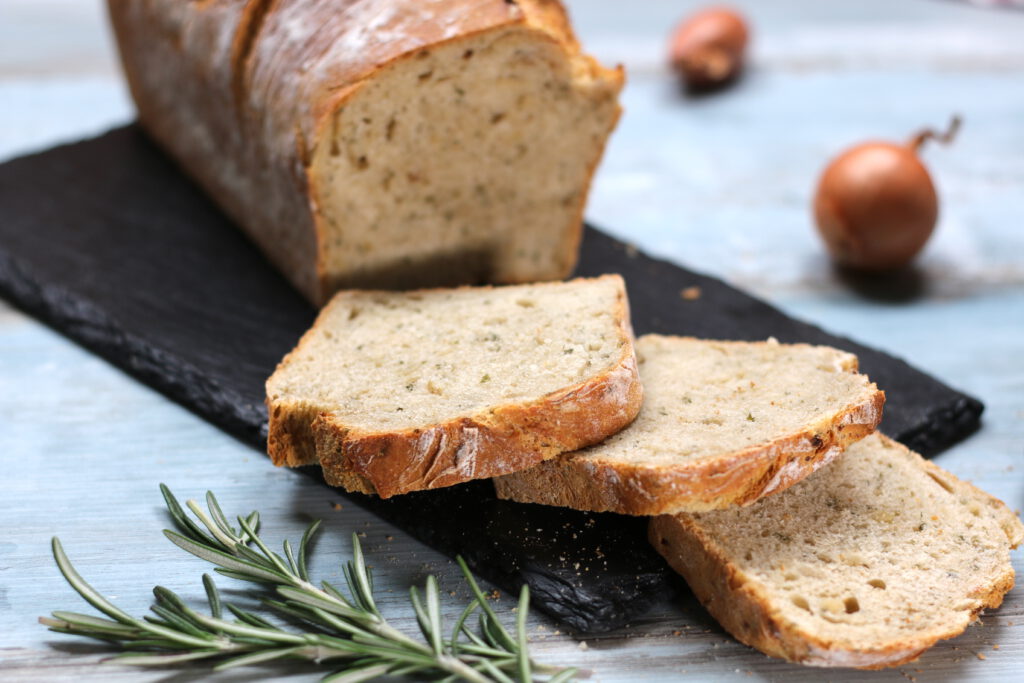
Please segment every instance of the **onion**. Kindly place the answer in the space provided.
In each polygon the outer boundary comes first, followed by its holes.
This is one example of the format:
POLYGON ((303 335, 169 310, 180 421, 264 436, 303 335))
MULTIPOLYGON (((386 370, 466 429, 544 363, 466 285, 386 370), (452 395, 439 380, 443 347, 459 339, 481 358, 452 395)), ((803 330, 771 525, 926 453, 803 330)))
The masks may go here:
POLYGON ((748 31, 745 20, 734 10, 723 7, 711 7, 698 12, 683 21, 676 29, 671 39, 670 58, 673 68, 680 73, 689 88, 696 90, 709 89, 723 84, 733 79, 742 69, 744 53, 748 40, 748 31))
POLYGON ((819 181, 813 208, 818 229, 834 262, 845 267, 864 270, 893 270, 907 265, 923 248, 934 229, 938 215, 938 198, 930 174, 917 156, 924 141, 934 139, 946 144, 952 141, 960 125, 960 118, 954 116, 947 131, 941 134, 928 130, 918 133, 908 143, 868 142, 848 149, 827 166, 819 181))

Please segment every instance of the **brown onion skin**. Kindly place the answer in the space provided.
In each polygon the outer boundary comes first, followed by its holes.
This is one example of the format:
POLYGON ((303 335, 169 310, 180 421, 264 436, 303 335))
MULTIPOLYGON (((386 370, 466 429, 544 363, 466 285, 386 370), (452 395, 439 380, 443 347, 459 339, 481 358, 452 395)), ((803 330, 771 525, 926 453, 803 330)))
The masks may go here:
POLYGON ((919 159, 913 146, 882 142, 869 142, 850 148, 830 163, 821 176, 814 201, 814 213, 818 228, 835 264, 854 269, 879 271, 899 269, 909 264, 925 245, 935 227, 938 216, 938 198, 930 175, 919 159))
POLYGON ((697 90, 714 88, 734 79, 742 69, 745 51, 749 36, 746 22, 740 14, 728 7, 709 7, 692 15, 679 24, 672 36, 670 48, 670 60, 673 67, 682 76, 688 87, 697 90))

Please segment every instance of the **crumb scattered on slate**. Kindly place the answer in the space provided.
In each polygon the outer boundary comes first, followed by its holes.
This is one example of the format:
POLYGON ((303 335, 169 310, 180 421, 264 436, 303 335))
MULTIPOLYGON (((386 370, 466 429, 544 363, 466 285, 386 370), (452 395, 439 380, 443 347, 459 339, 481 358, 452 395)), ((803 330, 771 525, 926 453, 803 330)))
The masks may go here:
POLYGON ((701 297, 702 291, 700 287, 696 286, 692 286, 681 290, 680 295, 683 300, 692 301, 699 299, 701 297))

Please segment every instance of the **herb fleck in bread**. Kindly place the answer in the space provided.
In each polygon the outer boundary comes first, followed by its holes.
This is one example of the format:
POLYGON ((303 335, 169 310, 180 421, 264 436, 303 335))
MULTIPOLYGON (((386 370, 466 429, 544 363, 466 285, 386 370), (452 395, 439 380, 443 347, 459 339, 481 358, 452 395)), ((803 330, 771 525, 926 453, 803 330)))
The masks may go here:
POLYGON ((587 510, 642 515, 713 509, 749 502, 792 485, 838 455, 844 447, 874 431, 881 417, 884 394, 858 372, 856 356, 828 347, 780 344, 773 341, 758 343, 709 341, 647 334, 636 345, 646 400, 635 423, 599 445, 542 463, 534 468, 494 480, 500 498, 587 510))
POLYGON ((266 383, 270 421, 268 450, 275 463, 296 466, 319 461, 330 484, 387 496, 498 475, 529 467, 546 458, 599 441, 623 428, 637 415, 642 399, 622 278, 614 275, 562 283, 407 292, 341 292, 325 307, 316 322, 266 383))
POLYGON ((322 305, 337 288, 404 288, 485 282, 527 282, 568 277, 576 261, 584 205, 593 171, 620 112, 617 96, 623 81, 621 69, 609 70, 582 53, 562 6, 554 0, 207 0, 107 0, 123 64, 142 125, 249 235, 311 301, 322 305))
POLYGON ((654 518, 650 525, 651 543, 687 581, 707 610, 737 639, 772 656, 815 666, 879 668, 910 662, 939 640, 959 635, 983 609, 998 606, 1015 581, 1008 551, 1024 538, 1024 527, 1006 505, 877 433, 854 445, 834 463, 786 491, 748 507, 654 518))

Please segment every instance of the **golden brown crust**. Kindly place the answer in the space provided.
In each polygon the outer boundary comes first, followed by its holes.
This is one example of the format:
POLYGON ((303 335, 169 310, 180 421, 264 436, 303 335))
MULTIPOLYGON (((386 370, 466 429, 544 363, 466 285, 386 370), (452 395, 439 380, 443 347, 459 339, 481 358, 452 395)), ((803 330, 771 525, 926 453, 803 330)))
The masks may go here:
MULTIPOLYGON (((488 478, 524 469, 559 454, 599 442, 628 425, 637 416, 643 400, 633 344, 628 302, 620 275, 604 275, 619 282, 620 289, 615 316, 619 323, 620 357, 608 369, 589 379, 528 402, 500 405, 478 413, 458 417, 439 424, 391 432, 371 432, 347 427, 334 417, 294 400, 266 398, 269 418, 268 452, 276 465, 297 466, 321 462, 327 483, 366 493, 375 492, 384 497, 416 490, 438 488, 480 478, 488 478)), ((319 320, 277 367, 281 367, 311 339, 319 320)), ((328 316, 331 303, 320 315, 328 316)))
POLYGON ((648 516, 686 511, 701 511, 751 503, 764 496, 781 491, 796 483, 837 457, 846 447, 873 432, 881 419, 885 393, 877 389, 864 401, 846 406, 830 419, 783 438, 722 456, 700 459, 677 466, 651 466, 578 457, 568 454, 514 475, 494 479, 499 498, 599 512, 610 511, 624 514, 648 516))
POLYGON ((521 470, 561 453, 598 442, 629 424, 640 408, 643 396, 632 354, 620 360, 616 367, 590 381, 559 391, 527 404, 499 406, 490 412, 456 419, 432 427, 393 433, 368 434, 348 429, 327 415, 321 415, 314 424, 317 454, 328 482, 345 484, 336 474, 358 474, 372 484, 378 494, 385 498, 410 491, 439 488, 475 479, 488 478, 521 470))
MULTIPOLYGON (((969 596, 978 600, 973 611, 963 613, 963 619, 922 632, 914 636, 866 646, 853 646, 849 643, 830 641, 806 630, 787 619, 755 577, 749 576, 734 563, 723 548, 689 514, 655 516, 649 523, 649 540, 675 571, 683 576, 700 602, 725 629, 740 641, 771 656, 813 666, 878 669, 897 666, 915 660, 938 641, 958 636, 984 609, 998 607, 1014 583, 1014 570, 1008 565, 1005 572, 987 585, 979 586, 976 594, 969 596)), ((989 505, 1006 507, 1000 501, 950 475, 932 464, 920 459, 923 465, 970 491, 989 505)))

